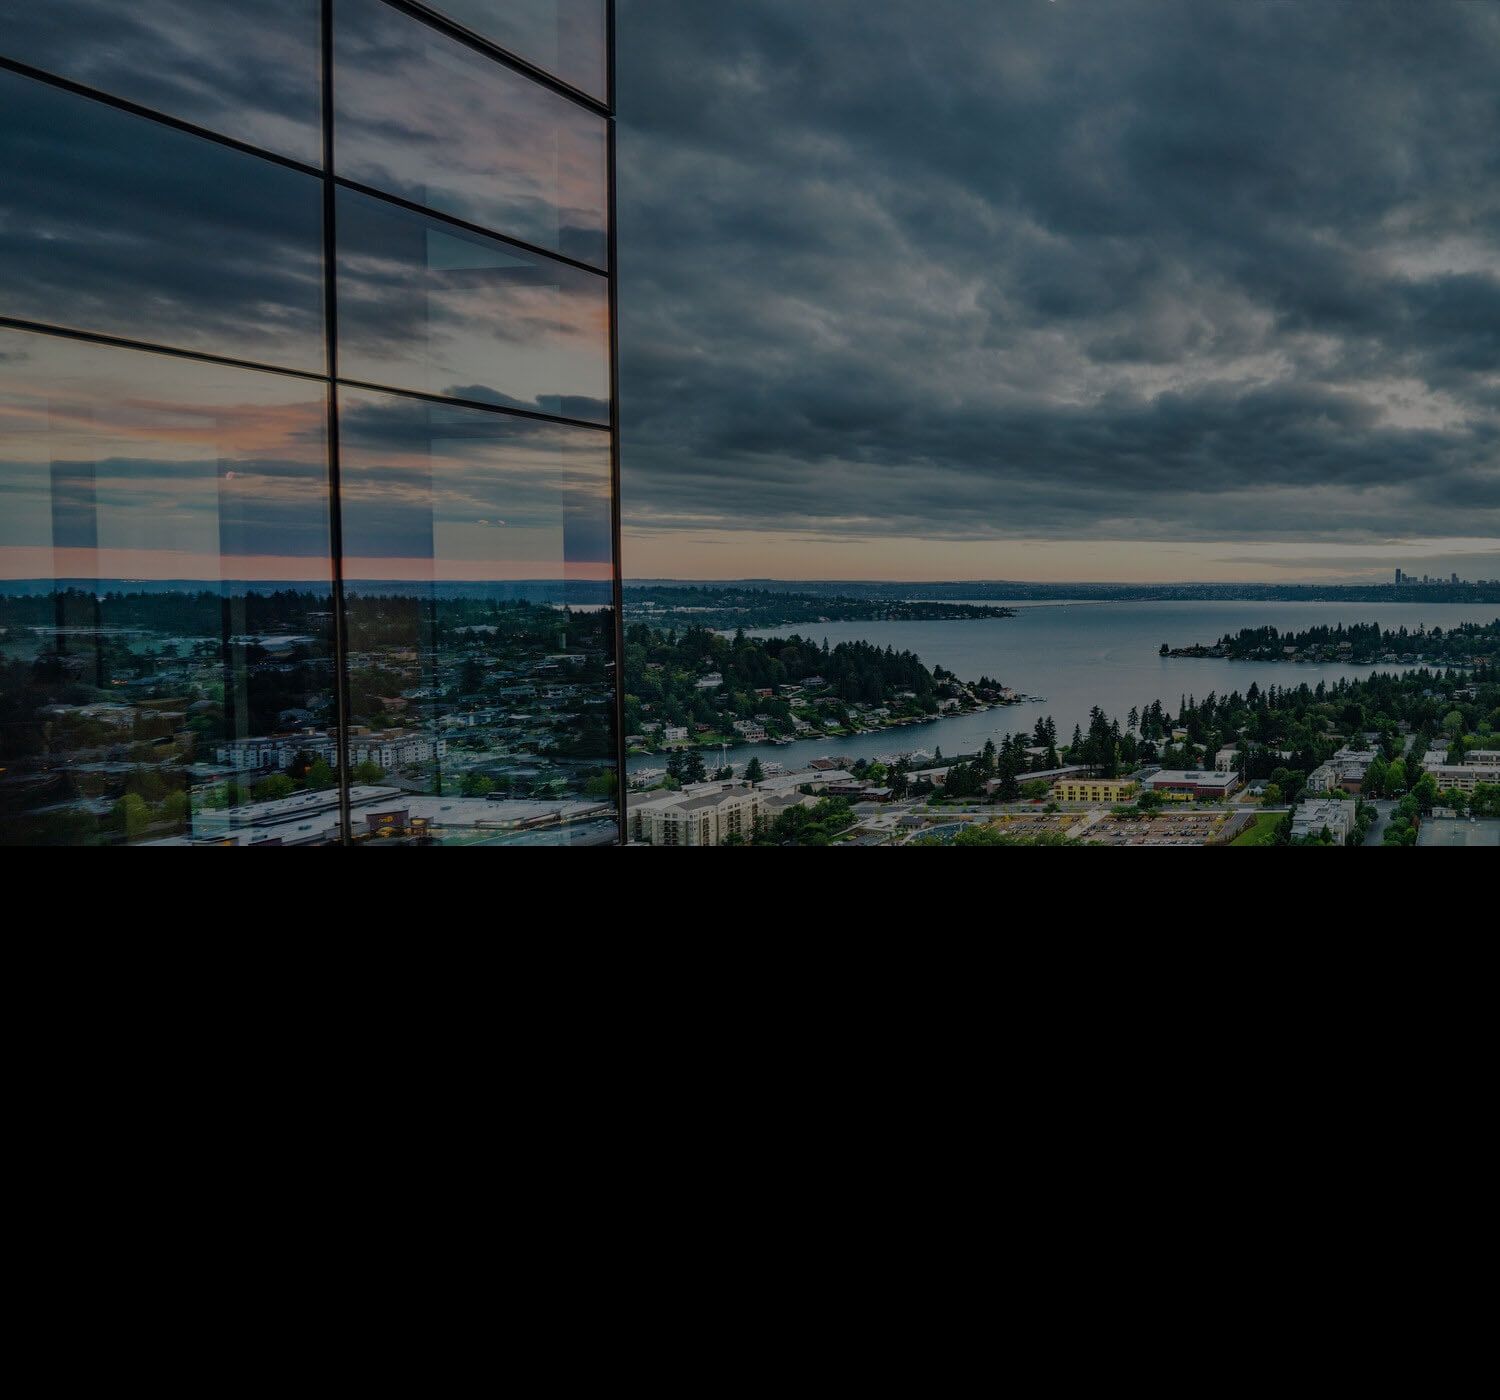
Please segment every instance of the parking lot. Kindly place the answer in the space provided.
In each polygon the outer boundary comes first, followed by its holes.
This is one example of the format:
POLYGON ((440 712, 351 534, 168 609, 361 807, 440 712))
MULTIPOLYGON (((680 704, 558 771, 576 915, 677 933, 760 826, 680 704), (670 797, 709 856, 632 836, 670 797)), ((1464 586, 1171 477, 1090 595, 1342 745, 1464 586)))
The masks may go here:
POLYGON ((1115 846, 1203 846, 1219 834, 1228 818, 1223 812, 1169 812, 1141 818, 1107 816, 1093 824, 1082 838, 1086 841, 1115 846))
POLYGON ((1080 843, 1114 846, 1203 846, 1228 831, 1225 824, 1233 820, 1237 827, 1244 824, 1242 815, 1219 811, 1160 812, 1147 816, 1117 816, 1108 811, 1096 808, 1087 812, 1018 814, 999 817, 989 824, 1014 837, 1031 838, 1044 834, 1063 834, 1080 843))

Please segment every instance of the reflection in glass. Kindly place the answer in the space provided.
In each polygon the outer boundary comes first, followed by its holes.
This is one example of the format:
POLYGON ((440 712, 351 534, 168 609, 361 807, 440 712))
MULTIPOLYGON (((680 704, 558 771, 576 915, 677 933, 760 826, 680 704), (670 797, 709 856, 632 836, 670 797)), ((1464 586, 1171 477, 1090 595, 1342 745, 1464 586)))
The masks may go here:
POLYGON ((601 268, 606 262, 606 131, 604 119, 378 0, 342 0, 336 10, 337 171, 342 176, 601 268))
POLYGON ((341 377, 600 423, 609 422, 607 279, 342 188, 338 191, 339 363, 341 377))
POLYGON ((0 315, 300 369, 320 370, 324 363, 322 319, 321 182, 317 178, 0 69, 0 274, 0 315))
POLYGON ((607 43, 606 0, 428 0, 429 6, 505 50, 599 100, 607 99, 606 47, 607 43))
POLYGON ((325 389, 307 381, 0 329, 0 844, 305 843, 337 837, 325 389))
POLYGON ((352 830, 356 840, 427 844, 601 844, 616 840, 609 438, 606 433, 392 395, 340 390, 341 492, 349 655, 352 830))
POLYGON ((8 57, 109 94, 309 164, 322 164, 319 55, 321 0, 65 0, 0 0, 0 45, 8 57))

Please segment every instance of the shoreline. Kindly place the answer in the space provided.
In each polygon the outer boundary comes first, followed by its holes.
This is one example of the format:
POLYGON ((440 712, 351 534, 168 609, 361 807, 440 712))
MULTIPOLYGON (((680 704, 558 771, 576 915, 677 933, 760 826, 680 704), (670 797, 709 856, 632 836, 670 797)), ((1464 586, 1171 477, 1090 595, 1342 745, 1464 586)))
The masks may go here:
MULTIPOLYGON (((1007 710, 1030 704, 1047 703, 1046 697, 1024 696, 1012 701, 987 703, 959 713, 904 720, 885 726, 836 735, 800 736, 779 741, 769 740, 752 741, 738 737, 718 743, 683 743, 670 748, 651 751, 637 749, 627 753, 627 770, 650 766, 642 760, 667 760, 673 752, 713 754, 725 749, 731 752, 746 749, 783 749, 802 744, 836 746, 868 739, 900 730, 919 729, 962 721, 995 710, 1007 710)), ((927 751, 921 748, 908 751, 906 756, 927 751)))

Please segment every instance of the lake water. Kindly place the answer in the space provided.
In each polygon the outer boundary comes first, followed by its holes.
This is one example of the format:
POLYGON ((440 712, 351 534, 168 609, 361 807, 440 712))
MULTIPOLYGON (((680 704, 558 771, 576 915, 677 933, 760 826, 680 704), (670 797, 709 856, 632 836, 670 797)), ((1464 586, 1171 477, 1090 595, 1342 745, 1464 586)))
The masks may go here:
MULTIPOLYGON (((800 634, 833 644, 859 639, 916 653, 928 668, 940 664, 968 681, 985 674, 1026 695, 1047 697, 1043 700, 868 735, 733 748, 730 760, 739 766, 754 756, 794 769, 819 756, 847 759, 941 747, 946 755, 977 751, 987 739, 1033 727, 1038 716, 1051 714, 1064 743, 1096 704, 1123 724, 1128 711, 1157 699, 1175 714, 1181 695, 1244 693, 1250 684, 1292 686, 1366 676, 1373 670, 1401 668, 1162 658, 1157 653, 1163 641, 1174 647, 1210 642, 1242 628, 1267 626, 1296 631, 1310 626, 1378 622, 1385 628, 1449 627, 1464 622, 1491 622, 1500 614, 1500 605, 1273 602, 1088 602, 1008 603, 1018 611, 1014 618, 966 621, 854 622, 791 626, 748 633, 752 636, 800 634)), ((663 756, 637 756, 629 767, 662 767, 663 756)))

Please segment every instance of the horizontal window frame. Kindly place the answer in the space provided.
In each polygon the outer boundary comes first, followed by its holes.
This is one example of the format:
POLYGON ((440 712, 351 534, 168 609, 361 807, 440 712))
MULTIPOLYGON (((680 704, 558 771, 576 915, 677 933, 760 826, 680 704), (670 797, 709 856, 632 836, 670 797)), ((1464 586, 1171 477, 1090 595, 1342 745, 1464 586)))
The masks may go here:
POLYGON ((577 427, 605 433, 612 431, 609 424, 423 391, 377 382, 289 368, 263 362, 226 356, 65 326, 0 315, 0 329, 44 335, 81 342, 280 376, 325 386, 344 386, 361 390, 382 392, 437 404, 453 405, 502 416, 546 422, 566 427, 577 427))
MULTIPOLYGON (((599 115, 612 118, 614 110, 614 78, 612 56, 612 33, 607 34, 606 65, 606 95, 602 100, 556 76, 528 60, 513 53, 460 23, 415 0, 383 0, 386 4, 451 36, 599 115)), ((613 3, 606 6, 608 28, 612 31, 613 3)))
POLYGON ((495 231, 483 225, 452 215, 342 176, 333 176, 332 183, 341 188, 394 205, 409 212, 432 218, 449 225, 508 245, 520 251, 608 279, 611 275, 610 269, 586 262, 495 231))

